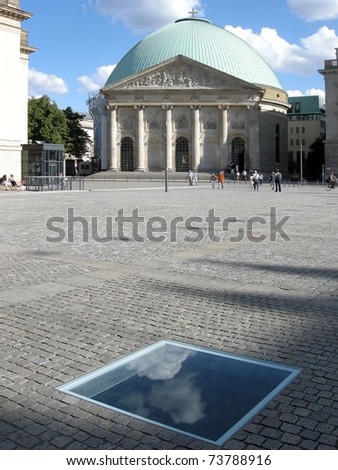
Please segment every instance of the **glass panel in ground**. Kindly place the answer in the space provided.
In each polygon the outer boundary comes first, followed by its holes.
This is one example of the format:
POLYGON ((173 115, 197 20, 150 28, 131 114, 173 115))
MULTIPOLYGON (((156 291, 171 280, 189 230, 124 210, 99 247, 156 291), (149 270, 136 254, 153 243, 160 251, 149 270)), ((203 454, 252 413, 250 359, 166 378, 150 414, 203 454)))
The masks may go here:
POLYGON ((142 358, 121 367, 128 369, 122 374, 125 379, 91 396, 92 400, 145 419, 213 442, 217 441, 244 417, 250 418, 254 409, 265 401, 266 397, 279 387, 290 375, 290 370, 273 366, 269 363, 249 361, 219 354, 213 354, 199 350, 192 350, 171 344, 166 346, 165 354, 158 355, 156 350, 152 353, 151 366, 147 368, 142 358))

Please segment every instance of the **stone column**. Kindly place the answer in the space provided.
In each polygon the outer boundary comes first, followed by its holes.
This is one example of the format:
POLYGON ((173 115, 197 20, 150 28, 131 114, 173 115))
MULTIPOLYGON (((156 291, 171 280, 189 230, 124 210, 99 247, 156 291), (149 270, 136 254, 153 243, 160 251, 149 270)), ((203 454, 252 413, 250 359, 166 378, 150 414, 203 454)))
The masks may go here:
POLYGON ((134 106, 137 111, 137 130, 138 128, 137 137, 138 159, 136 171, 146 171, 145 165, 145 161, 144 138, 144 108, 143 104, 138 106, 134 106))
POLYGON ((228 139, 228 114, 229 106, 219 105, 221 115, 220 130, 220 156, 221 154, 220 163, 220 168, 224 168, 228 165, 229 161, 229 146, 227 141, 228 139))
POLYGON ((117 118, 116 120, 117 112, 117 106, 108 106, 108 127, 108 143, 108 169, 114 171, 118 171, 119 169, 117 153, 117 118))
POLYGON ((191 167, 192 171, 197 171, 200 160, 200 106, 192 106, 192 158, 191 167))
POLYGON ((103 170, 107 170, 108 168, 108 144, 107 123, 107 114, 101 114, 100 131, 100 147, 101 169, 103 170))
POLYGON ((165 147, 167 170, 171 171, 173 170, 173 165, 172 144, 172 106, 163 106, 163 109, 165 109, 165 147))
POLYGON ((249 120, 248 118, 249 139, 248 148, 245 154, 245 166, 248 168, 260 168, 261 164, 260 159, 259 132, 259 105, 254 105, 249 107, 249 120))

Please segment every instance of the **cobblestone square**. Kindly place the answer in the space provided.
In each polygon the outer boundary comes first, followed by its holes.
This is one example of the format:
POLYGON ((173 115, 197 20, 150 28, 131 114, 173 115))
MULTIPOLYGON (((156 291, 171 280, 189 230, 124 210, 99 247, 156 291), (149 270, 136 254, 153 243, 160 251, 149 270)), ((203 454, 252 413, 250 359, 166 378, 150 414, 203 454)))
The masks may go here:
POLYGON ((221 449, 312 449, 333 450, 338 448, 338 337, 337 333, 338 229, 337 215, 338 191, 327 192, 320 186, 295 187, 284 185, 281 193, 274 193, 267 183, 256 193, 244 185, 226 185, 223 190, 211 189, 207 183, 192 188, 182 183, 171 183, 167 194, 161 182, 134 182, 86 185, 83 191, 43 192, 13 191, 0 193, 2 221, 0 229, 0 254, 2 265, 0 297, 1 357, 0 397, 1 401, 0 449, 215 449, 212 445, 132 418, 62 393, 56 388, 69 381, 159 340, 169 339, 302 368, 302 372, 252 420, 223 445, 221 449))

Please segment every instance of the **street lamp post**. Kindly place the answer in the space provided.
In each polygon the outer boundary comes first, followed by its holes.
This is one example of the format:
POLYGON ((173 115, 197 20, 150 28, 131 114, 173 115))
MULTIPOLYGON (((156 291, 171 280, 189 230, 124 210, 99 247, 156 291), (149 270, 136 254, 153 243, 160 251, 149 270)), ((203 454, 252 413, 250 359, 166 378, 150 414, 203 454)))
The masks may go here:
POLYGON ((300 152, 300 182, 302 185, 303 179, 303 147, 301 143, 300 152))

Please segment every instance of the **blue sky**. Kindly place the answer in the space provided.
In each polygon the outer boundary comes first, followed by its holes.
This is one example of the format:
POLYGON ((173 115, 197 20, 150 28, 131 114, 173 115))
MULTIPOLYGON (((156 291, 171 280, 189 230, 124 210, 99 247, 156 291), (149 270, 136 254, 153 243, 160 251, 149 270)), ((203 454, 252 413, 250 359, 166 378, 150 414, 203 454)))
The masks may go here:
POLYGON ((48 95, 62 109, 71 106, 74 111, 86 112, 88 94, 97 92, 102 87, 116 64, 136 43, 150 33, 180 18, 188 17, 193 6, 198 12, 198 16, 206 18, 216 25, 228 29, 245 40, 265 58, 275 72, 285 89, 291 95, 319 94, 324 95, 324 78, 316 71, 323 67, 324 60, 335 58, 335 49, 338 45, 338 0, 207 0, 201 1, 183 0, 21 0, 20 5, 22 9, 33 14, 32 18, 23 22, 22 27, 28 31, 29 44, 39 49, 30 56, 29 79, 29 96, 48 95))

